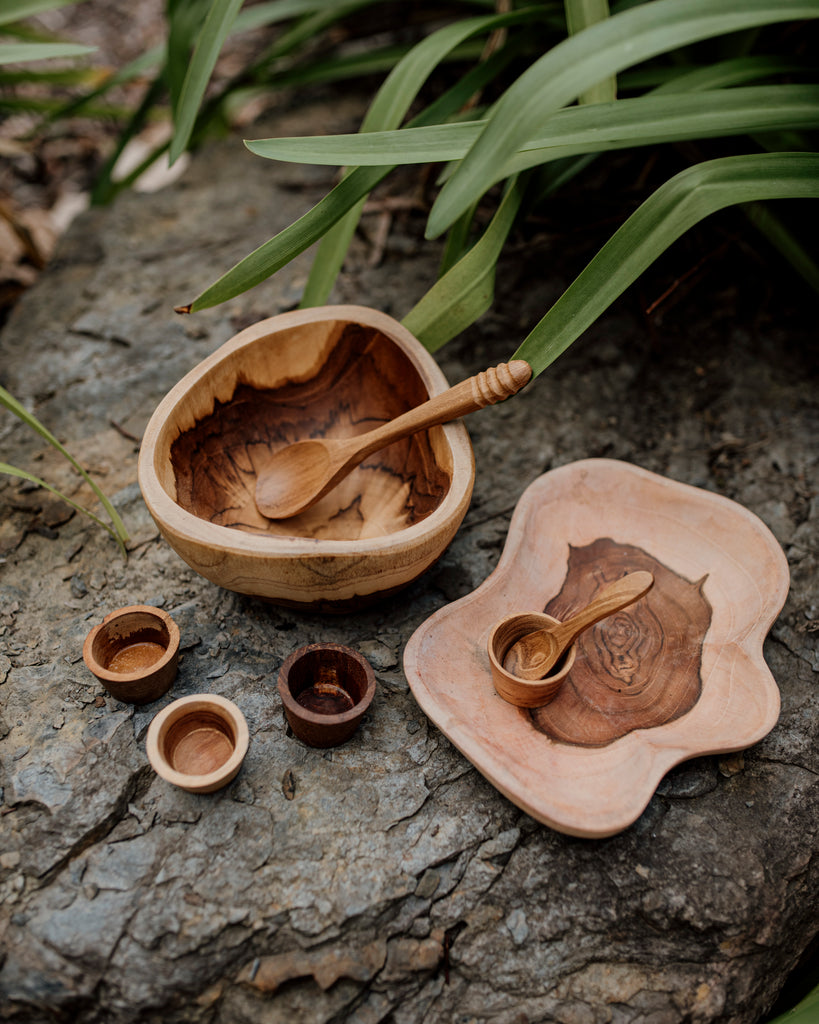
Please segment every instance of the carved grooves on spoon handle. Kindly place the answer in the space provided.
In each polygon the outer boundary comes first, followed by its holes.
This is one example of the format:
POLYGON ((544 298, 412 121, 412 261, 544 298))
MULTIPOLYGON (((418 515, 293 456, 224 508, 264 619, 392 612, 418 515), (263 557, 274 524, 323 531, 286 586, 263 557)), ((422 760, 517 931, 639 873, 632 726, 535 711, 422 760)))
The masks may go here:
POLYGON ((366 434, 345 440, 344 445, 353 457, 346 461, 346 466, 356 465, 370 454, 397 440, 432 426, 446 423, 487 406, 502 401, 519 391, 531 378, 532 372, 530 365, 522 360, 515 360, 510 363, 491 368, 465 380, 366 434))
POLYGON ((532 373, 530 365, 523 360, 513 360, 512 362, 500 364, 483 371, 471 378, 474 399, 477 408, 482 408, 488 405, 495 404, 508 398, 515 394, 530 380, 532 373))

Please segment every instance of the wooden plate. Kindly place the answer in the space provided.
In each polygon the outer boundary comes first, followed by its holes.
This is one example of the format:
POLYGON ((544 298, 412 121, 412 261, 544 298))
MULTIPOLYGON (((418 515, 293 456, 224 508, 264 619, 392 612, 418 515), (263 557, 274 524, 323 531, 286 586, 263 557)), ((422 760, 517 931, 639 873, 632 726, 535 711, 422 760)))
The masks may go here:
POLYGON ((476 591, 437 612, 417 629, 405 649, 404 668, 413 693, 427 715, 496 788, 533 817, 559 831, 583 837, 603 837, 619 832, 639 818, 663 775, 675 764, 695 756, 739 750, 759 741, 775 726, 779 710, 779 690, 762 656, 762 643, 786 599, 789 583, 787 561, 773 535, 755 515, 731 500, 614 460, 592 459, 570 464, 540 476, 520 497, 498 567, 476 591), (486 647, 491 627, 506 614, 541 610, 563 620, 609 581, 639 568, 655 573, 655 585, 644 598, 580 636, 575 664, 558 696, 546 707, 528 710, 508 704, 494 691, 486 647))

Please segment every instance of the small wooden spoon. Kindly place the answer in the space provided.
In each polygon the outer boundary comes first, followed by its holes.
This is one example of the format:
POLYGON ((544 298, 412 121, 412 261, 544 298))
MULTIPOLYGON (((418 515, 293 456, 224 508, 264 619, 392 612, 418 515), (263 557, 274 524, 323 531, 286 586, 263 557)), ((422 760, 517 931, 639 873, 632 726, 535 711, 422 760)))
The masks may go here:
POLYGON ((532 369, 524 360, 516 360, 479 373, 373 430, 351 438, 316 438, 297 442, 275 452, 258 476, 255 491, 256 507, 269 519, 285 519, 299 514, 318 501, 366 457, 394 442, 428 427, 449 422, 473 411, 501 401, 518 392, 531 379, 532 369))
POLYGON ((648 571, 637 571, 620 578, 603 589, 595 599, 579 612, 563 622, 553 627, 541 629, 524 636, 513 645, 504 657, 503 669, 521 679, 535 680, 544 678, 581 632, 617 611, 635 602, 653 586, 654 576, 648 571))

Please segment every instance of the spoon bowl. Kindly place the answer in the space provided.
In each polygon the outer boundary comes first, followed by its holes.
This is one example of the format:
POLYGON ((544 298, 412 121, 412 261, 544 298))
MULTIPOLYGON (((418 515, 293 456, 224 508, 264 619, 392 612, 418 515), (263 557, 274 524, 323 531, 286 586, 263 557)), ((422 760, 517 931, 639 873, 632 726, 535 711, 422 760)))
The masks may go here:
POLYGON ((399 416, 366 433, 345 438, 322 437, 299 441, 278 450, 267 461, 256 481, 255 502, 260 513, 270 519, 285 519, 296 516, 313 506, 369 455, 422 430, 446 423, 484 407, 502 401, 518 392, 531 378, 532 368, 523 359, 489 369, 465 380, 399 416))

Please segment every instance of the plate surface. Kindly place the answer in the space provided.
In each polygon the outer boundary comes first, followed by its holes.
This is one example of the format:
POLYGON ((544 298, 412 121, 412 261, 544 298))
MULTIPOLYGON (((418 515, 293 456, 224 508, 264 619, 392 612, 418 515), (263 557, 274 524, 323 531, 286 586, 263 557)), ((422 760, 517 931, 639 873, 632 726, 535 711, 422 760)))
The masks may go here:
POLYGON ((762 643, 784 603, 789 585, 787 561, 775 538, 757 516, 731 500, 618 461, 591 458, 542 474, 523 494, 513 515, 504 552, 496 569, 477 590, 438 611, 416 630, 405 649, 404 667, 412 691, 423 711, 497 789, 537 820, 557 830, 582 837, 606 837, 622 830, 639 818, 663 775, 677 763, 695 756, 739 750, 756 743, 774 727, 779 714, 779 691, 762 655, 762 643), (486 644, 495 621, 514 612, 545 611, 562 620, 584 604, 606 583, 638 568, 655 573, 655 585, 644 598, 580 636, 575 665, 555 700, 542 709, 526 710, 507 703, 493 689, 486 644))

